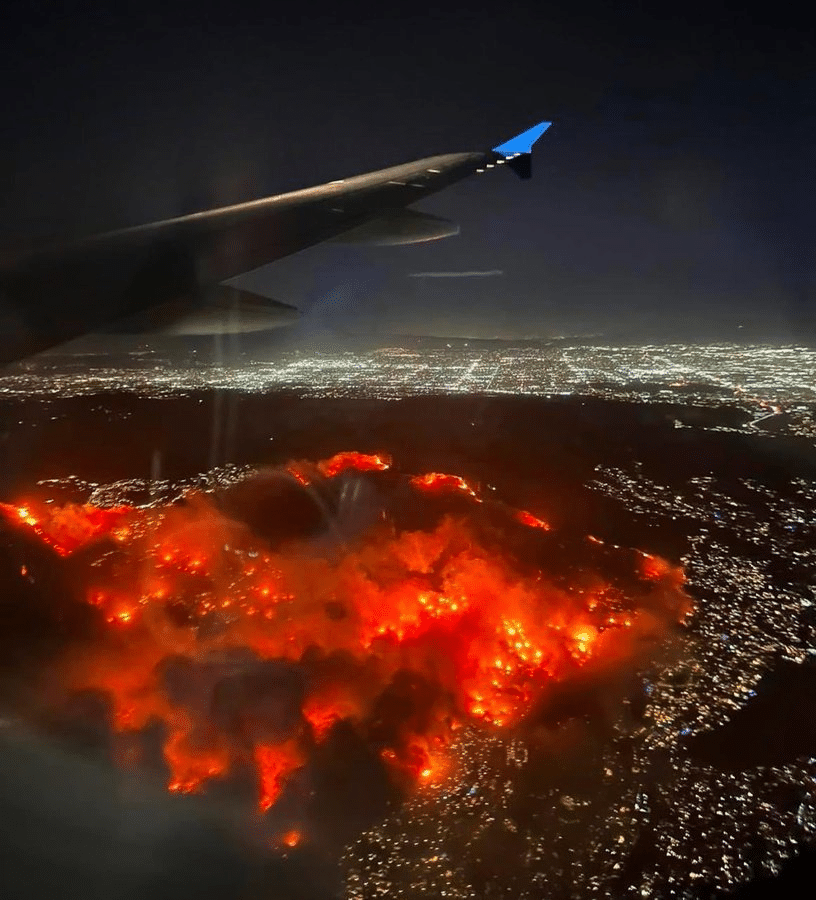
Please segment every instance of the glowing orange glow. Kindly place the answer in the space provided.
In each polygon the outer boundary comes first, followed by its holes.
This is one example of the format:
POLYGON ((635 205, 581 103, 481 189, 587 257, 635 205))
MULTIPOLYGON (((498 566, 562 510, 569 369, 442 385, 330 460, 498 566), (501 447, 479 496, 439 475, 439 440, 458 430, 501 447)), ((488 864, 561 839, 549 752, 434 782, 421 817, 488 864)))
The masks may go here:
MULTIPOLYGON (((87 562, 85 599, 108 625, 103 637, 63 663, 59 681, 66 692, 84 689, 104 690, 110 701, 112 727, 124 744, 152 724, 162 726, 169 791, 194 794, 212 780, 251 770, 256 780, 258 809, 267 812, 339 721, 366 735, 378 719, 378 701, 406 671, 427 687, 430 699, 423 715, 371 739, 386 769, 399 782, 429 788, 443 782, 453 763, 447 749, 453 731, 464 723, 487 729, 511 727, 529 714, 550 683, 624 650, 614 650, 616 637, 629 629, 637 636, 660 628, 659 615, 676 622, 689 607, 680 570, 655 556, 640 556, 634 579, 641 593, 651 591, 647 614, 625 603, 600 575, 570 584, 519 568, 479 531, 480 506, 468 503, 464 514, 444 515, 426 530, 400 530, 394 525, 372 527, 342 551, 326 559, 294 541, 277 550, 239 521, 228 517, 208 494, 188 495, 185 504, 149 509, 27 503, 0 507, 15 527, 29 528, 63 556, 107 534, 103 567, 87 562), (264 660, 309 676, 293 711, 285 700, 256 699, 233 661, 236 653, 248 669, 264 660), (185 690, 173 689, 173 664, 188 673, 185 690), (309 660, 326 663, 328 673, 311 679, 309 660)), ((292 463, 286 470, 304 484, 347 471, 382 472, 390 466, 388 458, 349 452, 318 463, 292 463)), ((463 495, 482 502, 460 476, 432 473, 408 478, 420 493, 463 495)), ((503 508, 506 518, 545 532, 550 526, 527 511, 503 508)))
POLYGON ((545 521, 535 516, 531 513, 525 510, 520 510, 516 512, 515 517, 520 523, 529 527, 541 529, 546 531, 551 530, 551 526, 545 521))
POLYGON ((430 787, 434 787, 440 784, 451 772, 451 763, 446 753, 426 750, 423 756, 422 768, 417 773, 419 781, 423 786, 430 787))
POLYGON ((301 765, 303 761, 295 742, 291 741, 281 745, 256 745, 254 757, 258 770, 260 783, 259 798, 259 807, 262 812, 268 811, 278 799, 291 773, 301 765))
POLYGON ((591 651, 592 646, 598 635, 597 629, 591 625, 583 624, 573 629, 571 635, 574 642, 573 654, 588 655, 591 651))
POLYGON ((300 468, 294 465, 290 465, 287 469, 287 472, 297 481, 303 486, 307 486, 310 484, 310 480, 305 472, 300 468))
POLYGON ((448 739, 438 735, 432 743, 443 749, 431 749, 426 738, 416 735, 407 745, 396 750, 392 748, 387 748, 381 751, 380 755, 387 767, 400 780, 406 778, 422 787, 435 787, 451 772, 451 764, 444 749, 448 739))
POLYGON ((590 644, 597 636, 597 630, 591 626, 584 625, 577 628, 572 632, 572 637, 576 642, 584 644, 590 644))
POLYGON ((224 774, 229 766, 229 755, 220 748, 198 744, 193 733, 193 723, 188 719, 175 715, 176 727, 169 736, 164 747, 165 758, 171 770, 171 775, 167 789, 176 793, 195 793, 200 791, 206 781, 224 774))
POLYGON ((67 556, 96 538, 109 533, 132 511, 130 507, 101 508, 86 504, 69 504, 62 506, 41 503, 35 505, 33 501, 20 506, 0 502, 0 510, 11 523, 26 524, 42 540, 62 556, 67 556))
POLYGON ((383 471, 388 469, 391 464, 390 458, 378 454, 370 455, 364 454, 354 451, 340 452, 329 459, 318 462, 318 469, 325 477, 333 477, 348 469, 352 469, 363 472, 370 471, 383 471))
POLYGON ((302 839, 301 833, 297 830, 292 829, 284 833, 281 837, 281 844, 289 848, 293 848, 299 845, 302 839))
POLYGON ((665 577, 673 572, 673 567, 666 561, 653 555, 644 553, 642 556, 641 570, 644 577, 655 581, 665 577))
POLYGON ((337 722, 347 719, 356 719, 360 717, 360 709, 351 696, 344 696, 336 691, 333 697, 327 697, 318 695, 307 698, 302 710, 304 718, 309 724, 315 739, 318 743, 325 740, 332 728, 337 722))
POLYGON ((120 609, 113 617, 109 617, 108 621, 112 622, 117 621, 123 624, 127 624, 131 622, 134 614, 130 609, 120 609))
POLYGON ((410 481, 413 486, 427 493, 459 492, 478 500, 479 499, 474 489, 460 476, 436 472, 412 477, 410 481))

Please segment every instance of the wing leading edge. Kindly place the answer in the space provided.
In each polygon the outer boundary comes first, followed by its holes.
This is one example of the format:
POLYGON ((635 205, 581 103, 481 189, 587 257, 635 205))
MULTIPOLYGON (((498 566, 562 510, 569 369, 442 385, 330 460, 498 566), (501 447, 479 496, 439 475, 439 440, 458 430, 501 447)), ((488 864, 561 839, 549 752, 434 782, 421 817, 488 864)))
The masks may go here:
MULTIPOLYGON (((203 291, 223 281, 319 243, 348 234, 351 240, 368 231, 377 219, 397 221, 400 210, 468 176, 507 163, 520 177, 530 177, 530 148, 551 124, 544 121, 486 152, 444 154, 284 194, 107 233, 0 260, 0 364, 22 358, 111 323, 167 305, 187 310, 199 303, 203 291)), ((436 225, 439 235, 455 232, 436 225)))

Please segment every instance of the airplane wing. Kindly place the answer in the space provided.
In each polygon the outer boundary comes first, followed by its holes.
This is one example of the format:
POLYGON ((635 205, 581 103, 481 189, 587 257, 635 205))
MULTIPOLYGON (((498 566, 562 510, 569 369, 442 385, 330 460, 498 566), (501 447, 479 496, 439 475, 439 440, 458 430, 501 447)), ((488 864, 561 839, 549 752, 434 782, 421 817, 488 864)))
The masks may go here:
POLYGON ((230 303, 207 291, 224 281, 329 239, 381 243, 408 243, 442 237, 458 230, 450 222, 406 208, 411 204, 470 175, 507 164, 520 177, 529 178, 531 146, 552 123, 542 122, 488 151, 440 155, 267 198, 102 234, 21 254, 0 257, 0 364, 19 359, 115 322, 133 322, 177 334, 229 330, 242 303, 251 309, 246 318, 252 331, 275 323, 289 306, 233 290, 230 303))

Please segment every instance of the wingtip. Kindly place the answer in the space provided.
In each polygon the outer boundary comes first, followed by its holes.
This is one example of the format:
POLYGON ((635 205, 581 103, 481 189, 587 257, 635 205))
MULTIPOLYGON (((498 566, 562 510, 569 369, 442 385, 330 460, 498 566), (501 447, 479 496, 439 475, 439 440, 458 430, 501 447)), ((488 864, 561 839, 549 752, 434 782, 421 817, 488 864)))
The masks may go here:
POLYGON ((493 148, 493 152, 507 156, 511 156, 517 154, 530 154, 533 145, 552 124, 552 122, 545 121, 537 124, 497 146, 493 148))

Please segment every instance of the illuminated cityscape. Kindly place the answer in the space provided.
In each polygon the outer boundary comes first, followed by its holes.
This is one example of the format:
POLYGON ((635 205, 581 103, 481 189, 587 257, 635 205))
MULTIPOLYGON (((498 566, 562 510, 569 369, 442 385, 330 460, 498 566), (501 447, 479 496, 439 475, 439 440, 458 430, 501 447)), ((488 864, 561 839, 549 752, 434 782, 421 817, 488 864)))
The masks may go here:
MULTIPOLYGON (((811 348, 740 345, 651 345, 614 347, 605 345, 558 343, 514 346, 493 342, 403 340, 404 346, 333 350, 324 346, 283 349, 270 361, 242 361, 240 356, 228 365, 216 365, 187 354, 182 364, 144 350, 127 356, 121 365, 94 365, 94 357, 45 356, 9 369, 0 376, 0 397, 49 396, 69 397, 124 390, 155 398, 206 389, 220 389, 254 393, 289 392, 308 397, 365 397, 391 399, 432 394, 489 394, 545 397, 581 395, 641 403, 675 403, 690 407, 727 405, 746 413, 744 419, 715 427, 779 431, 813 437, 816 427, 810 405, 816 398, 816 352, 811 348)), ((680 417, 676 427, 687 424, 680 417)))
POLYGON ((816 557, 811 533, 816 496, 812 485, 797 484, 798 505, 786 503, 755 485, 746 485, 768 505, 765 518, 717 493, 710 484, 690 484, 684 496, 644 478, 600 469, 594 486, 657 527, 680 514, 693 522, 692 549, 684 560, 691 592, 701 600, 689 624, 682 661, 642 674, 643 710, 633 718, 630 701, 614 724, 614 737, 604 750, 602 781, 580 797, 554 790, 524 799, 534 808, 524 826, 511 813, 529 757, 516 740, 496 737, 492 746, 465 733, 458 746, 460 767, 456 774, 418 796, 396 816, 366 835, 346 853, 348 897, 431 896, 444 884, 447 897, 511 896, 532 897, 556 894, 570 884, 576 896, 607 896, 612 886, 622 896, 671 896, 698 883, 725 890, 760 873, 775 874, 800 844, 816 840, 816 759, 803 757, 782 766, 760 765, 742 772, 722 771, 695 756, 693 737, 723 725, 756 696, 758 683, 782 659, 801 665, 816 656, 813 626, 814 587, 773 576, 774 565, 793 558, 811 571, 816 557), (513 841, 514 862, 481 885, 469 881, 462 860, 504 838, 513 841))

